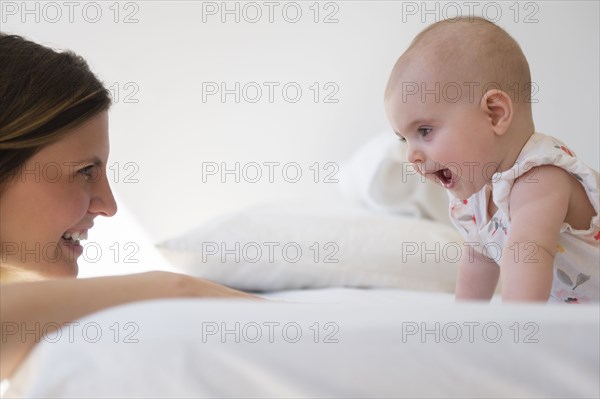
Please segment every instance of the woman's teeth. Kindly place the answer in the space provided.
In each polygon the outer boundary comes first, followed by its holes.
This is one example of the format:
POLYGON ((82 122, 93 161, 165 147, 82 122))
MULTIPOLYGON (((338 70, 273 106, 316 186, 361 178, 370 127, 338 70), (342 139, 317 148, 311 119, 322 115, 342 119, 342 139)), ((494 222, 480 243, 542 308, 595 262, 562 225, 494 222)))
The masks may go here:
POLYGON ((62 238, 69 240, 77 241, 82 240, 86 240, 88 236, 87 231, 83 231, 85 232, 70 232, 72 233, 67 232, 63 234, 62 238))

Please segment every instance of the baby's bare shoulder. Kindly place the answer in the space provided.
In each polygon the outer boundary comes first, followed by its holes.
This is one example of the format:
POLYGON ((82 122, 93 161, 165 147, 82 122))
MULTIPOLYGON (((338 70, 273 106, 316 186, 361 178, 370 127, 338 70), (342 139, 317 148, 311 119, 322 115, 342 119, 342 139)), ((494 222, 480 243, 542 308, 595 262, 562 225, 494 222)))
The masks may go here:
POLYGON ((587 230, 590 226, 590 221, 596 213, 581 182, 568 171, 553 165, 543 165, 532 169, 518 178, 513 186, 510 197, 510 206, 511 222, 515 219, 519 222, 528 223, 532 222, 538 226, 541 217, 559 229, 562 223, 567 223, 573 228, 579 230, 587 230))
POLYGON ((573 182, 576 179, 563 169, 550 165, 544 165, 533 168, 516 179, 510 194, 509 204, 511 223, 523 223, 531 226, 530 222, 535 221, 534 225, 540 225, 541 220, 545 220, 542 224, 549 228, 548 224, 560 226, 566 217, 574 187, 573 182))

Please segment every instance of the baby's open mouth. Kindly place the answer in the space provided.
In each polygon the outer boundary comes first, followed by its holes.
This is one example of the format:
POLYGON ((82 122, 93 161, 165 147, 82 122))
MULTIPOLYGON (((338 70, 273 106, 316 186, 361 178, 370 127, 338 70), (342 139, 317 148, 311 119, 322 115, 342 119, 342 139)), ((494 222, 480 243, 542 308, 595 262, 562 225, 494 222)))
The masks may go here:
POLYGON ((455 183, 455 177, 450 169, 446 168, 443 168, 433 173, 438 181, 446 188, 453 188, 455 183))

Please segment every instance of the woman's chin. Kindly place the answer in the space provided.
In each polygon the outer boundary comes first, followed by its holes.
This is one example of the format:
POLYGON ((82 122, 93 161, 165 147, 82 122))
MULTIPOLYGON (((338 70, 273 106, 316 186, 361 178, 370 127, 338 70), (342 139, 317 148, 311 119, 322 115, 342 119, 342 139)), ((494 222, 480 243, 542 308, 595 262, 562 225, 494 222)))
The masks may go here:
POLYGON ((38 272, 42 279, 46 280, 50 279, 69 278, 77 278, 79 270, 77 259, 67 259, 63 258, 53 263, 48 265, 44 269, 38 272))
POLYGON ((76 278, 78 275, 79 269, 78 265, 77 260, 73 260, 75 261, 70 261, 66 262, 60 267, 56 267, 56 273, 54 277, 59 278, 76 278))

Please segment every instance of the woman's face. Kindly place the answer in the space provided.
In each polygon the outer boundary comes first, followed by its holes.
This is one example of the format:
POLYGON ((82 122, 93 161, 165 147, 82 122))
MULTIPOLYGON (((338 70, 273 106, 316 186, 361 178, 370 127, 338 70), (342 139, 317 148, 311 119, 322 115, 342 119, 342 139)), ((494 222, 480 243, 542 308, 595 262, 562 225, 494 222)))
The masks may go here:
POLYGON ((67 277, 76 277, 78 273, 77 260, 83 250, 78 240, 87 238, 87 232, 93 225, 93 221, 97 215, 111 216, 116 213, 117 207, 107 179, 106 166, 109 153, 108 124, 108 112, 102 112, 74 129, 61 140, 44 148, 27 161, 18 175, 8 185, 2 193, 0 204, 0 247, 1 264, 6 264, 28 272, 33 272, 44 278, 67 277))

